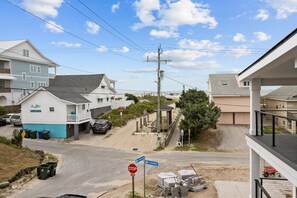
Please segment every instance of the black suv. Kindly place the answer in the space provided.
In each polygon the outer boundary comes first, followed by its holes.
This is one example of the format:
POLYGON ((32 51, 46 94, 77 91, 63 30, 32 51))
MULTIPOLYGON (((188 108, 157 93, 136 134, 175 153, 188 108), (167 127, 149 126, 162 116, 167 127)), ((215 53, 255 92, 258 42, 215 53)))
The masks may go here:
POLYGON ((111 129, 112 125, 112 123, 110 121, 102 119, 101 119, 97 121, 96 121, 92 127, 93 134, 94 133, 101 133, 106 134, 107 131, 111 129))
POLYGON ((0 126, 4 126, 8 123, 6 123, 6 119, 1 117, 0 118, 0 126))

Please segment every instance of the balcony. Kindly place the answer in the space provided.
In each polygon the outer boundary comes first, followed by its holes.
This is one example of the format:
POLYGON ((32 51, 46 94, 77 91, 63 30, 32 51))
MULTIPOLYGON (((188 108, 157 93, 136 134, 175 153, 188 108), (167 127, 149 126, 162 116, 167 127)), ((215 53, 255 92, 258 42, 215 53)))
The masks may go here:
POLYGON ((89 111, 88 113, 80 114, 67 114, 67 122, 70 123, 84 123, 82 122, 90 121, 91 117, 91 113, 89 111))
POLYGON ((256 123, 256 135, 246 135, 251 141, 255 142, 259 145, 278 158, 286 164, 293 169, 297 171, 297 137, 296 133, 297 127, 297 118, 287 117, 281 116, 260 111, 255 111, 256 123), (288 125, 280 125, 277 121, 285 122, 288 125), (293 132, 288 130, 293 128, 293 132))
POLYGON ((9 74, 10 74, 10 69, 4 68, 0 68, 0 73, 9 74))

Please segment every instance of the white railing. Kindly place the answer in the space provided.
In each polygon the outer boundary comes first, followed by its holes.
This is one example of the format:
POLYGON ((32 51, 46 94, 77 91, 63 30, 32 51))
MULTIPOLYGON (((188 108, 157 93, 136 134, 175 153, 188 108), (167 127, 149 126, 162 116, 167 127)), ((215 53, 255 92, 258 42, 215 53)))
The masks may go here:
POLYGON ((67 122, 79 122, 89 120, 91 119, 91 113, 89 112, 90 113, 78 114, 67 114, 67 122))

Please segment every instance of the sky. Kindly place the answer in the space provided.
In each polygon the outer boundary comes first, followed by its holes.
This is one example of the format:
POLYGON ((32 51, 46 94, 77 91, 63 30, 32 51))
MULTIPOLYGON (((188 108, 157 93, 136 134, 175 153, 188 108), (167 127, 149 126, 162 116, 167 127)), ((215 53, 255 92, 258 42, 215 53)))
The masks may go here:
POLYGON ((160 85, 162 92, 178 92, 182 90, 184 85, 186 89, 193 88, 208 90, 208 75, 222 73, 238 73, 250 65, 297 27, 297 0, 210 0, 206 1, 190 0, 125 0, 121 1, 107 0, 2 0, 0 4, 1 12, 0 19, 1 27, 0 40, 11 40, 28 39, 46 56, 60 65, 57 70, 57 74, 98 74, 105 73, 109 79, 116 80, 116 89, 121 92, 157 92, 157 53, 159 46, 161 49, 161 69, 165 72, 160 85))

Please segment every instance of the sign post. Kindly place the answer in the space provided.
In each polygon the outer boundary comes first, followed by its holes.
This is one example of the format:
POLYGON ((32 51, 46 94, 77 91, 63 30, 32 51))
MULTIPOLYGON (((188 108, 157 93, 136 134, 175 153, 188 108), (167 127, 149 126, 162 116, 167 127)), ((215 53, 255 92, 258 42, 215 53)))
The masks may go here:
POLYGON ((144 161, 144 198, 145 198, 146 194, 145 189, 146 182, 145 181, 145 156, 142 156, 138 158, 135 160, 135 164, 136 163, 143 161, 144 161))
POLYGON ((180 133, 182 140, 182 145, 183 147, 183 142, 184 130, 182 128, 180 133))
POLYGON ((121 127, 122 125, 122 119, 123 111, 124 111, 123 107, 120 107, 120 111, 119 109, 120 113, 121 121, 121 127))
POLYGON ((128 171, 131 173, 132 179, 132 197, 134 198, 134 193, 135 195, 134 190, 134 178, 135 174, 137 171, 137 166, 136 165, 132 163, 132 165, 131 163, 128 167, 128 171))

